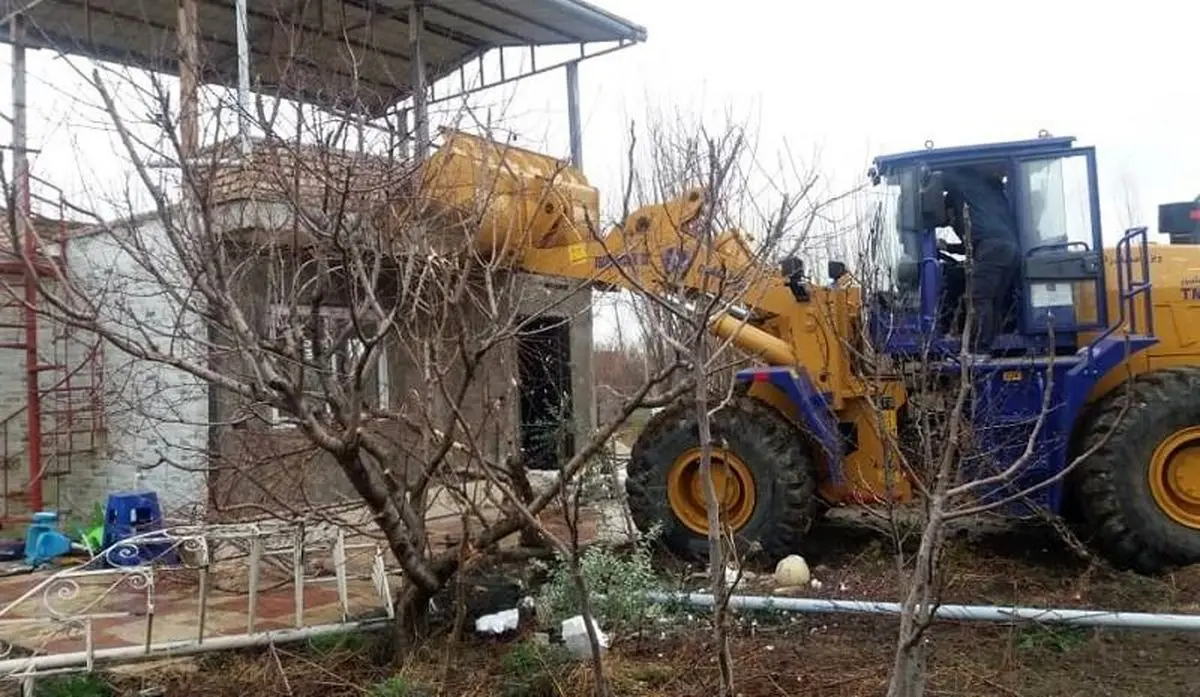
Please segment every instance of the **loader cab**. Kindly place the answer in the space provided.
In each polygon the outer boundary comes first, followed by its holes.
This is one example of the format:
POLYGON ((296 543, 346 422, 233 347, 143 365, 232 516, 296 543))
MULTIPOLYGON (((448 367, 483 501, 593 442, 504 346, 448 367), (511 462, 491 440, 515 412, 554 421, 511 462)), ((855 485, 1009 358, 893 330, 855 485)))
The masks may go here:
POLYGON ((959 351, 966 299, 966 255, 952 251, 961 242, 951 214, 958 200, 946 174, 968 172, 988 180, 1003 192, 1019 246, 1019 269, 1002 297, 1000 333, 989 350, 993 355, 1012 356, 1075 352, 1078 346, 1076 333, 1103 328, 1108 324, 1094 148, 1074 146, 1074 138, 1041 137, 1034 140, 948 148, 933 148, 878 157, 870 173, 874 193, 873 212, 862 257, 868 289, 874 290, 871 323, 876 344, 892 354, 953 354, 959 351))

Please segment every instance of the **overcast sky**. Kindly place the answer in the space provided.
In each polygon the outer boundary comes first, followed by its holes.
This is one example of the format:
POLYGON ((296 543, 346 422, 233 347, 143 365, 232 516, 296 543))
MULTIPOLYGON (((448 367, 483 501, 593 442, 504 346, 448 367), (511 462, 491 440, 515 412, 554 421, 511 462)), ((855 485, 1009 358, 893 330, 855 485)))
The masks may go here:
MULTIPOLYGON (((730 111, 759 134, 760 152, 778 151, 786 139, 793 153, 819 166, 832 188, 858 184, 874 154, 921 148, 927 139, 941 146, 1035 137, 1041 128, 1097 146, 1106 239, 1129 223, 1156 226, 1157 203, 1189 199, 1200 193, 1200 154, 1197 32, 1200 28, 1200 3, 1147 0, 1132 4, 1052 0, 987 3, 863 0, 803 3, 780 0, 594 0, 595 4, 647 27, 649 42, 581 65, 585 172, 609 196, 619 185, 628 120, 645 121, 649 110, 682 110, 712 115, 730 111)), ((34 172, 77 192, 84 182, 119 182, 123 174, 102 137, 88 128, 78 99, 83 81, 61 60, 41 51, 30 56, 31 147, 42 148, 34 172)), ((526 145, 567 153, 564 76, 557 71, 481 97, 497 104, 512 99, 504 111, 526 145)), ((10 100, 7 79, 0 89, 5 105, 10 100)))
POLYGON ((1159 202, 1186 200, 1200 194, 1200 56, 1195 39, 1200 28, 1200 4, 1154 0, 1135 3, 1099 3, 1064 0, 1017 0, 1001 3, 849 1, 812 3, 756 1, 733 3, 702 0, 604 0, 601 5, 648 27, 647 44, 584 64, 586 159, 589 174, 608 174, 614 154, 602 144, 620 135, 621 116, 643 113, 647 96, 658 105, 733 107, 757 124, 765 145, 787 137, 795 153, 820 148, 822 169, 833 177, 860 178, 873 155, 920 148, 928 138, 940 146, 1035 137, 1041 128, 1097 146, 1106 223, 1122 224, 1112 216, 1131 189, 1142 221, 1154 226, 1159 202))

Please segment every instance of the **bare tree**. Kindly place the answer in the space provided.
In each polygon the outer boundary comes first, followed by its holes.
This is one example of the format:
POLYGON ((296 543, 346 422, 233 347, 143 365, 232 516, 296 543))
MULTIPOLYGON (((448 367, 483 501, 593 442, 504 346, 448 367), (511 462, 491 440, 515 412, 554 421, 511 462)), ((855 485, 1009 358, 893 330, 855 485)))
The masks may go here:
MULTIPOLYGON (((511 183, 499 167, 448 193, 449 170, 407 160, 398 152, 405 135, 387 122, 370 127, 300 107, 287 123, 261 98, 256 121, 264 134, 246 154, 237 139, 220 140, 229 107, 218 100, 210 119, 217 144, 190 154, 180 141, 171 91, 164 81, 96 69, 90 74, 98 112, 117 139, 133 180, 120 201, 79 200, 72 205, 95 222, 90 252, 104 258, 72 259, 77 267, 42 283, 39 310, 54 320, 95 333, 117 351, 213 395, 210 445, 195 465, 213 479, 232 476, 233 489, 258 488, 255 509, 278 515, 318 515, 312 499, 342 486, 362 507, 404 573, 395 601, 399 644, 406 647, 426 630, 428 601, 468 565, 499 554, 500 541, 531 526, 556 499, 559 487, 530 496, 515 430, 519 386, 514 384, 515 342, 540 319, 586 309, 589 278, 578 278, 553 294, 514 266, 511 253, 529 244, 529 219, 503 219, 493 214, 496 197, 511 183), (431 543, 427 517, 435 505, 472 520, 461 544, 444 550, 431 543), (263 467, 289 470, 305 461, 317 478, 288 486, 259 476, 263 467), (116 222, 104 210, 115 202, 127 213, 116 222), (141 200, 149 202, 150 213, 138 215, 141 200)), ((559 462, 559 481, 572 482, 635 409, 665 403, 686 391, 688 383, 667 387, 677 365, 646 373, 605 425, 577 435, 575 451, 559 462)), ((508 146, 485 139, 470 141, 488 156, 503 164, 508 146)), ((561 222, 588 235, 595 221, 575 218, 568 210, 561 222)), ((465 108, 457 114, 458 125, 489 133, 465 108)), ((547 171, 550 182, 565 172, 547 171)))
MULTIPOLYGON (((864 325, 862 336, 842 337, 843 348, 853 356, 873 394, 887 394, 883 386, 902 378, 905 395, 904 417, 899 425, 885 423, 883 407, 876 402, 875 434, 883 440, 889 491, 871 510, 882 528, 891 535, 903 588, 897 640, 888 693, 889 697, 916 697, 925 694, 928 630, 934 619, 944 585, 941 562, 950 524, 958 520, 999 512, 1050 515, 1039 507, 1038 494, 1066 480, 1078 466, 1105 444, 1114 423, 1072 454, 1063 469, 1038 475, 1036 461, 1051 445, 1061 404, 1055 402, 1054 358, 1050 356, 1036 406, 1012 431, 1014 437, 998 442, 986 433, 999 422, 1012 423, 1019 414, 1003 413, 1004 399, 979 394, 976 373, 980 357, 973 352, 970 338, 978 325, 972 302, 949 299, 947 324, 961 340, 954 355, 943 357, 927 344, 917 356, 890 358, 864 325), (900 506, 895 500, 901 480, 913 489, 916 506, 900 506)), ((890 291, 893 303, 901 307, 913 300, 892 285, 891 272, 897 260, 886 253, 894 221, 884 220, 881 208, 874 208, 853 242, 854 270, 843 279, 867 297, 890 291)), ((962 220, 965 280, 959 300, 971 299, 974 283, 969 206, 962 220)))
MULTIPOLYGON (((734 668, 729 646, 730 616, 728 602, 742 566, 742 554, 757 550, 741 548, 726 504, 728 483, 735 475, 725 423, 713 417, 737 406, 735 367, 752 365, 762 358, 761 349, 746 337, 763 333, 751 325, 755 321, 756 305, 766 285, 778 276, 777 262, 803 248, 829 201, 815 196, 816 175, 795 171, 774 172, 764 165, 745 129, 731 121, 718 128, 685 126, 689 119, 675 118, 650 126, 642 167, 635 137, 630 144, 631 178, 626 195, 670 202, 644 216, 647 220, 669 218, 669 234, 646 233, 645 263, 619 270, 619 284, 633 291, 642 347, 649 363, 685 361, 694 386, 690 394, 653 417, 645 428, 650 433, 683 427, 699 436, 695 476, 704 495, 689 518, 688 527, 702 526, 706 532, 709 585, 716 599, 712 620, 722 695, 735 695, 734 668)), ((640 218, 635 212, 625 227, 637 233, 640 218)), ((634 447, 634 457, 644 447, 642 438, 634 447)), ((638 509, 649 510, 646 501, 639 501, 638 509)), ((644 498, 644 483, 635 490, 644 498)))
POLYGON ((1118 180, 1120 203, 1118 211, 1118 221, 1121 228, 1126 229, 1134 227, 1138 221, 1143 219, 1138 185, 1135 177, 1129 170, 1122 170, 1118 180))

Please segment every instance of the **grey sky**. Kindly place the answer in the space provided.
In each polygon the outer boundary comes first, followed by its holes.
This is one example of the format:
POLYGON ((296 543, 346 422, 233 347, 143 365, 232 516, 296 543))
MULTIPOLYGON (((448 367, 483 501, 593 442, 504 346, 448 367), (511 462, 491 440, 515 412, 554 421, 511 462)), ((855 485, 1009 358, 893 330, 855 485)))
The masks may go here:
POLYGON ((1179 2, 1097 3, 1055 0, 996 3, 852 1, 821 3, 605 0, 604 6, 646 25, 651 40, 644 46, 585 66, 589 173, 609 170, 604 146, 620 128, 619 112, 603 113, 611 105, 636 115, 646 94, 661 104, 733 106, 757 122, 765 143, 786 137, 799 154, 819 147, 823 171, 849 182, 862 175, 872 154, 920 148, 927 138, 941 145, 1034 137, 1041 128, 1097 146, 1107 232, 1127 222, 1115 217, 1129 184, 1142 222, 1154 226, 1158 202, 1190 199, 1200 193, 1200 135, 1197 131, 1196 33, 1200 26, 1200 4, 1179 2))
MULTIPOLYGON (((730 110, 759 133, 760 152, 771 153, 786 139, 794 153, 816 162, 834 189, 859 183, 873 154, 919 148, 929 138, 939 146, 1034 137, 1041 128, 1097 146, 1106 239, 1130 223, 1155 227, 1157 203, 1189 199, 1200 193, 1200 140, 1196 132, 1196 33, 1200 23, 1200 4, 1147 0, 1135 4, 1016 0, 1004 3, 846 1, 823 3, 747 0, 737 3, 695 0, 593 0, 597 4, 648 28, 648 43, 584 63, 581 68, 586 173, 610 197, 618 190, 628 120, 646 121, 647 108, 719 115, 730 110)), ((118 188, 124 172, 108 148, 108 138, 85 123, 94 119, 78 101, 83 82, 62 60, 42 51, 31 55, 31 146, 44 150, 35 161, 35 173, 79 192, 85 181, 118 188)), ((489 103, 512 100, 506 111, 523 144, 561 154, 567 153, 564 76, 558 70, 482 96, 489 103)), ((9 104, 9 81, 0 82, 0 101, 9 104)))

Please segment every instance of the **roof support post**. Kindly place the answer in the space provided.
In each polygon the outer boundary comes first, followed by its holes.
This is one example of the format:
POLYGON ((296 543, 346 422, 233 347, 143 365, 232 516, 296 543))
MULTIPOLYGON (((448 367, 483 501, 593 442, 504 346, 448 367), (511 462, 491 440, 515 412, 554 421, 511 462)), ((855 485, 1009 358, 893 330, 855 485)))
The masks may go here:
POLYGON ((428 113, 426 70, 423 47, 424 7, 420 0, 414 0, 409 8, 408 21, 410 33, 411 59, 411 74, 415 144, 414 152, 418 161, 423 161, 428 157, 430 144, 428 113))
POLYGON ((197 0, 179 0, 177 39, 179 47, 180 101, 180 136, 181 161, 188 161, 197 153, 199 137, 198 118, 199 57, 197 0))
POLYGON ((249 119, 250 111, 250 55, 248 33, 247 0, 237 0, 235 7, 237 40, 238 100, 238 131, 243 155, 249 155, 251 150, 251 139, 249 119))
POLYGON ((571 163, 578 170, 582 171, 583 167, 582 136, 581 127, 579 77, 578 73, 579 65, 577 60, 566 63, 565 69, 566 76, 571 163))
POLYGON ((26 267, 24 274, 23 342, 25 350, 27 440, 26 453, 29 474, 28 493, 31 515, 44 507, 43 493, 42 426, 38 319, 36 309, 38 287, 35 269, 39 252, 35 231, 28 225, 31 210, 30 181, 27 142, 27 112, 26 49, 25 45, 26 19, 21 13, 11 17, 9 28, 12 50, 12 128, 14 201, 16 230, 16 243, 23 254, 26 267))

